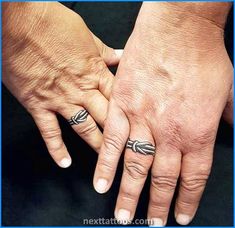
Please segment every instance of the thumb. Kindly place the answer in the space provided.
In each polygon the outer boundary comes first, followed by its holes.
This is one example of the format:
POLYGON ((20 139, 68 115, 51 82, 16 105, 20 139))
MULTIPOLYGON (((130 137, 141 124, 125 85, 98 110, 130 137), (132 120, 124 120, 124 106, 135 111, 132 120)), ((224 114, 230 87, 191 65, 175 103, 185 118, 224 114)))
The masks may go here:
POLYGON ((100 39, 93 34, 92 35, 94 40, 99 51, 100 55, 103 59, 107 66, 117 65, 119 62, 123 52, 123 49, 114 49, 110 47, 109 47, 103 43, 100 39))

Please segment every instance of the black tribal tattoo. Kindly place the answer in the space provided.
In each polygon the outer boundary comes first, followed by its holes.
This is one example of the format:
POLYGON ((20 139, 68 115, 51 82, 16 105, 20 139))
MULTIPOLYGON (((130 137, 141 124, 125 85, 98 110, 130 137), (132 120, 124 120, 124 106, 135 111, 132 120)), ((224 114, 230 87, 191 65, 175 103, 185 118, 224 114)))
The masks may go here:
POLYGON ((79 111, 74 117, 73 115, 69 121, 68 119, 69 124, 72 125, 76 125, 85 121, 86 121, 87 117, 89 113, 85 110, 83 110, 79 111))
POLYGON ((156 150, 155 146, 154 146, 150 143, 146 141, 142 142, 141 142, 137 140, 131 141, 133 140, 128 139, 126 146, 126 148, 128 148, 135 152, 136 152, 140 153, 144 155, 154 155, 155 153, 155 148, 156 150))

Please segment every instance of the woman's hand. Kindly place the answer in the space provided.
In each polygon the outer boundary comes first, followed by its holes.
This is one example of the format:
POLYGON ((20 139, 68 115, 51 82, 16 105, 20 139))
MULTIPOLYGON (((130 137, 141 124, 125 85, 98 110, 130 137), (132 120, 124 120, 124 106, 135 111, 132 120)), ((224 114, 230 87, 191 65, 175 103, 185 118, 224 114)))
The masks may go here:
POLYGON ((20 101, 33 117, 44 139, 50 153, 57 164, 63 168, 68 167, 71 163, 71 159, 61 136, 61 131, 56 116, 57 112, 69 121, 73 128, 94 150, 99 151, 102 139, 102 134, 97 126, 96 122, 103 128, 107 109, 108 101, 113 80, 113 76, 106 65, 117 64, 120 56, 113 49, 106 46, 96 37, 91 33, 80 16, 65 7, 59 3, 55 2, 45 3, 34 3, 3 3, 3 50, 2 54, 3 64, 3 82, 16 98, 20 101))
POLYGON ((133 32, 124 50, 123 56, 119 65, 110 100, 108 115, 104 130, 104 139, 99 156, 94 178, 94 186, 97 192, 102 193, 107 192, 112 183, 121 153, 125 149, 123 174, 115 211, 115 217, 120 221, 129 221, 133 219, 140 194, 151 166, 151 177, 150 198, 148 212, 148 218, 153 220, 155 226, 162 226, 166 224, 169 209, 178 179, 180 176, 180 183, 178 196, 175 207, 175 214, 177 222, 184 225, 188 224, 194 216, 211 169, 214 144, 219 122, 232 86, 233 68, 224 46, 223 35, 223 29, 226 19, 226 15, 230 7, 230 3, 143 3, 133 32))

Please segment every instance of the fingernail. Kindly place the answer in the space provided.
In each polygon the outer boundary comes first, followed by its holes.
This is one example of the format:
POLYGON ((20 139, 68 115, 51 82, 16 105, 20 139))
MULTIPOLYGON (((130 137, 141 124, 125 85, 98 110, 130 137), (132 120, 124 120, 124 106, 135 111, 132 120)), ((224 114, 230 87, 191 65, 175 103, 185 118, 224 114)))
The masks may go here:
POLYGON ((96 181, 95 189, 97 192, 103 194, 101 193, 105 193, 107 188, 108 182, 106 179, 101 178, 99 179, 98 179, 97 183, 96 181))
POLYGON ((116 218, 120 224, 128 224, 130 221, 130 211, 129 211, 125 209, 119 209, 117 214, 117 218, 116 218))
POLYGON ((114 50, 117 57, 120 58, 121 58, 121 57, 123 53, 123 49, 116 49, 114 50))
POLYGON ((60 162, 60 166, 63 168, 66 168, 70 166, 71 164, 71 159, 67 158, 63 158, 60 162))
POLYGON ((163 227, 164 225, 163 224, 163 220, 159 218, 152 218, 151 221, 150 227, 163 227))
POLYGON ((182 214, 178 214, 176 218, 177 223, 179 223, 181 225, 188 225, 190 223, 191 219, 188 215, 182 214))

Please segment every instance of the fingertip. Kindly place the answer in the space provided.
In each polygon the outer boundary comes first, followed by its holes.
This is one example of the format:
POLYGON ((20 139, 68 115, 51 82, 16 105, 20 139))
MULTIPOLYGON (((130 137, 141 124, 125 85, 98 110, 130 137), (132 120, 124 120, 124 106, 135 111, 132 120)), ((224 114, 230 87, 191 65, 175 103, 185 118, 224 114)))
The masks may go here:
POLYGON ((151 221, 151 225, 150 223, 149 227, 164 227, 165 225, 162 219, 160 218, 152 218, 151 221))
POLYGON ((121 59, 121 58, 123 54, 123 49, 115 49, 114 51, 117 58, 120 59, 121 59))
POLYGON ((179 214, 176 215, 176 220, 178 224, 183 225, 187 225, 191 222, 192 218, 188 215, 179 213, 179 214))
POLYGON ((131 212, 129 210, 123 209, 119 209, 117 212, 116 210, 114 215, 118 223, 122 225, 126 225, 130 224, 132 220, 131 217, 131 212))
POLYGON ((107 66, 113 66, 119 64, 119 62, 121 58, 123 53, 123 49, 115 49, 108 47, 106 47, 105 52, 104 50, 102 55, 100 55, 104 58, 103 59, 107 66))
POLYGON ((99 178, 95 183, 94 181, 94 187, 97 193, 103 194, 107 192, 108 190, 108 182, 107 180, 103 178, 99 178))
POLYGON ((59 166, 62 168, 69 168, 67 167, 71 166, 72 161, 71 158, 69 158, 65 157, 61 159, 59 163, 59 166))

